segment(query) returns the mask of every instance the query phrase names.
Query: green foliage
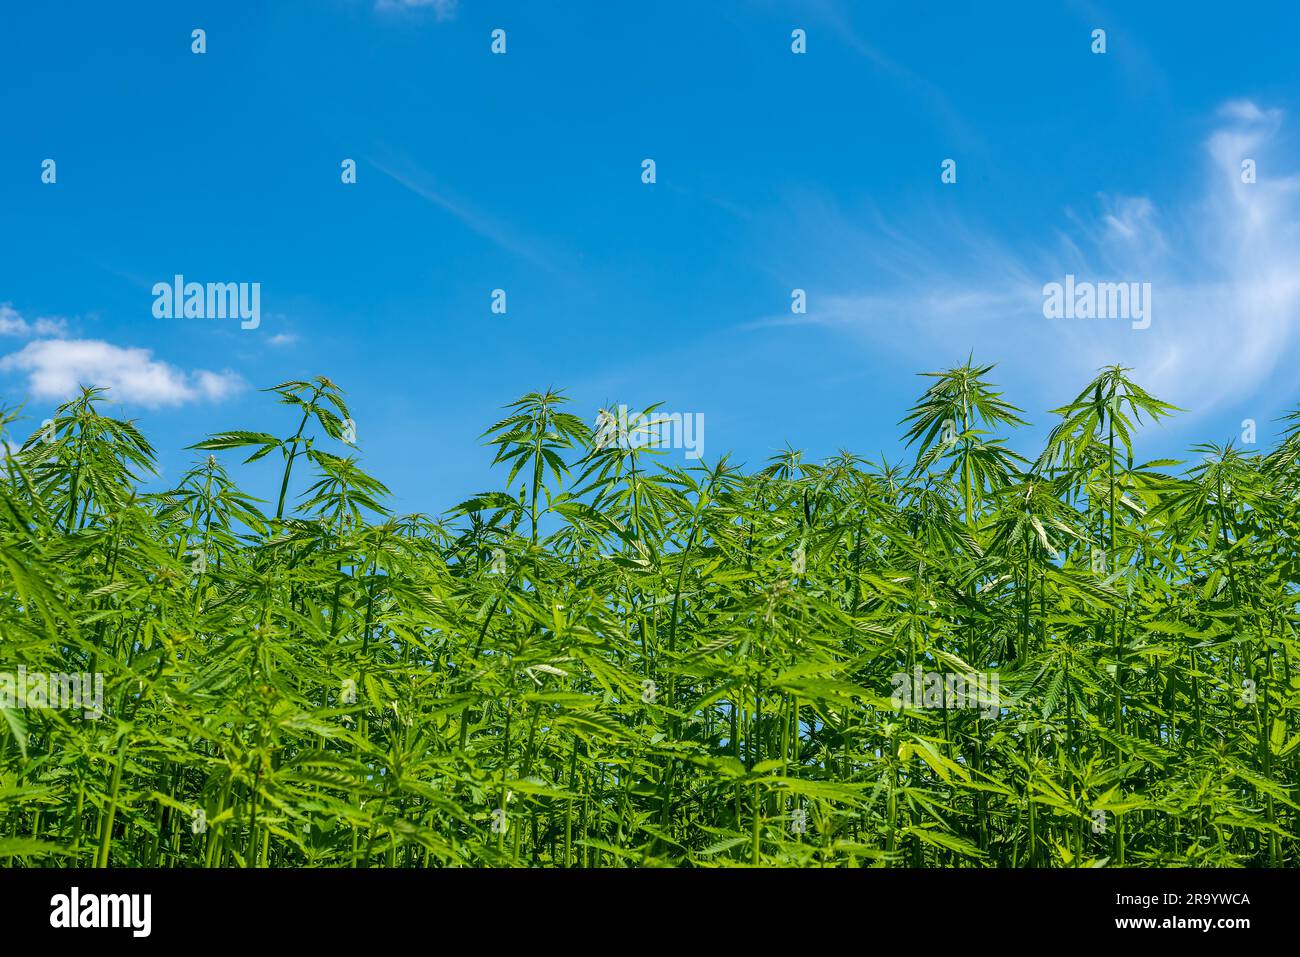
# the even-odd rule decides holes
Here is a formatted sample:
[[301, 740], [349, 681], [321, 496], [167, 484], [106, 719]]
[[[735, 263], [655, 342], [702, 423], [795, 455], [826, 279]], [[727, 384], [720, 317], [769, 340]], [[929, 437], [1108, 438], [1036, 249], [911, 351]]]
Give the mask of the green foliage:
[[[484, 435], [507, 472], [504, 490], [479, 493], [438, 519], [390, 513], [385, 486], [360, 468], [343, 393], [324, 377], [270, 389], [294, 411], [288, 436], [228, 430], [195, 445], [208, 453], [165, 495], [140, 492], [155, 453], [133, 424], [104, 417], [88, 389], [6, 459], [0, 489], [0, 671], [104, 674], [103, 716], [95, 721], [78, 709], [0, 708], [0, 857], [12, 866], [1293, 866], [1297, 861], [1300, 677], [1293, 669], [1300, 530], [1296, 493], [1299, 425], [1268, 455], [1206, 445], [1182, 476], [1132, 457], [1138, 427], [1175, 411], [1110, 367], [1061, 410], [1045, 450], [1032, 462], [1011, 451], [999, 431], [1025, 422], [987, 379], [990, 365], [939, 372], [904, 422], [914, 465], [872, 465], [846, 453], [814, 465], [790, 448], [752, 475], [728, 463], [674, 468], [654, 449], [600, 441], [555, 391], [522, 397]], [[993, 710], [895, 707], [892, 678], [916, 671], [999, 678]], [[234, 452], [248, 462], [276, 453], [284, 465], [274, 510], [242, 491], [217, 456]]]

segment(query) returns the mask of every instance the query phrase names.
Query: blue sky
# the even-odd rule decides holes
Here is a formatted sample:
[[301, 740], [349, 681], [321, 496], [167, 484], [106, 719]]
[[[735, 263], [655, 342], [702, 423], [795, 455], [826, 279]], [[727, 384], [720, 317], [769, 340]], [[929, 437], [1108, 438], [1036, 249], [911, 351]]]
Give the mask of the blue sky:
[[[348, 390], [365, 465], [392, 487], [399, 509], [437, 512], [494, 483], [479, 435], [522, 392], [563, 387], [585, 419], [614, 402], [704, 414], [706, 459], [728, 452], [755, 466], [788, 441], [816, 460], [839, 448], [898, 457], [898, 421], [925, 384], [914, 373], [959, 364], [972, 350], [1033, 422], [1012, 444], [1034, 452], [1049, 416], [1107, 362], [1133, 365], [1137, 380], [1189, 412], [1147, 433], [1140, 449], [1153, 456], [1239, 436], [1242, 418], [1255, 418], [1266, 444], [1279, 414], [1296, 406], [1300, 304], [1300, 79], [1293, 67], [1300, 12], [1294, 3], [1259, 3], [1229, 11], [1185, 4], [866, 4], [830, 1], [644, 4], [330, 0], [312, 3], [136, 3], [130, 15], [89, 3], [8, 5], [0, 16], [0, 124], [0, 394], [38, 424], [76, 380], [112, 386], [118, 413], [138, 420], [161, 452], [167, 481], [195, 455], [182, 447], [223, 428], [292, 432], [290, 416], [257, 390], [285, 379], [327, 374]], [[1065, 277], [1152, 283], [1152, 325], [1044, 318], [1042, 286]], [[260, 282], [262, 323], [153, 317], [152, 285], [181, 273], [192, 282]], [[261, 492], [273, 466], [263, 463], [242, 473]], [[790, 313], [793, 288], [807, 290], [807, 314]], [[357, 184], [339, 181], [343, 159], [357, 160]], [[942, 160], [957, 160], [957, 183], [941, 183]], [[207, 53], [191, 53], [192, 29], [206, 30]], [[494, 28], [506, 30], [506, 55], [489, 50]], [[507, 290], [507, 314], [490, 311], [495, 288]], [[807, 53], [791, 53], [793, 29], [806, 30]], [[1257, 182], [1240, 182], [1244, 158], [1257, 161]], [[40, 182], [44, 159], [57, 161], [57, 182]], [[1106, 29], [1106, 53], [1091, 52], [1094, 28]], [[644, 158], [656, 160], [656, 183], [641, 182]]]

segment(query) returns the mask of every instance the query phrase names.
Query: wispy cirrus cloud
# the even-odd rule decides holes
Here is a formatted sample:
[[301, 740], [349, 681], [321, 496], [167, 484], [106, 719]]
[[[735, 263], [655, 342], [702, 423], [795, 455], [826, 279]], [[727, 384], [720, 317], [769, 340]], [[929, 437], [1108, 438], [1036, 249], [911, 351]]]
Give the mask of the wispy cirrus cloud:
[[375, 5], [376, 10], [409, 10], [426, 9], [431, 10], [437, 20], [449, 20], [455, 17], [458, 6], [458, 0], [376, 0]]
[[246, 386], [238, 374], [230, 371], [216, 372], [200, 369], [187, 372], [155, 357], [149, 349], [123, 347], [97, 339], [38, 339], [0, 360], [0, 372], [18, 372], [26, 375], [28, 392], [35, 399], [62, 400], [71, 397], [83, 386], [105, 387], [114, 401], [139, 404], [148, 407], [177, 406], [199, 401], [220, 401], [240, 391]]
[[806, 8], [809, 13], [830, 28], [850, 50], [867, 60], [876, 69], [913, 93], [924, 107], [932, 112], [962, 144], [979, 144], [981, 140], [977, 132], [952, 106], [941, 87], [887, 56], [876, 46], [866, 40], [853, 24], [851, 15], [853, 7], [838, 0], [807, 0]]
[[386, 176], [413, 193], [447, 212], [472, 231], [503, 249], [544, 268], [553, 268], [548, 255], [542, 251], [541, 244], [523, 236], [516, 230], [476, 207], [468, 201], [453, 195], [446, 190], [436, 188], [427, 176], [407, 165], [399, 168], [371, 159], [367, 161]]
[[[1015, 243], [952, 215], [930, 217], [922, 227], [901, 228], [873, 213], [851, 217], [828, 200], [804, 197], [798, 204], [819, 241], [803, 252], [811, 262], [831, 263], [825, 275], [870, 276], [870, 289], [853, 277], [811, 300], [807, 316], [771, 316], [751, 325], [820, 324], [932, 363], [937, 347], [949, 352], [971, 349], [1038, 383], [1059, 399], [1060, 382], [1085, 381], [1098, 367], [1118, 362], [1134, 368], [1138, 380], [1160, 396], [1200, 414], [1253, 393], [1300, 351], [1300, 176], [1287, 168], [1283, 113], [1242, 99], [1222, 104], [1204, 142], [1200, 162], [1187, 163], [1195, 178], [1184, 200], [1159, 202], [1150, 196], [1104, 193], [1091, 198], [1088, 212], [1065, 210], [1061, 223], [1033, 243]], [[1042, 314], [1043, 286], [1068, 274], [1096, 281], [1151, 282], [1154, 307], [1152, 327], [1138, 331], [1122, 320], [1047, 320]], [[1257, 182], [1243, 182], [1242, 163], [1249, 158], [1257, 163]]]

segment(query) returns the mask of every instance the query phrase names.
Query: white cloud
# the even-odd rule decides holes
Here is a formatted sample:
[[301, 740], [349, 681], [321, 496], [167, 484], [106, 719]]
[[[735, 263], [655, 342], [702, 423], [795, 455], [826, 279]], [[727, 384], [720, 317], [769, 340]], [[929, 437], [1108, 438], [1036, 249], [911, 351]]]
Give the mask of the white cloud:
[[293, 334], [283, 333], [279, 333], [272, 336], [268, 339], [268, 344], [274, 347], [291, 345], [297, 341], [297, 336]]
[[376, 9], [383, 10], [399, 9], [432, 8], [437, 20], [448, 20], [454, 17], [458, 4], [458, 0], [376, 0]]
[[40, 317], [30, 322], [14, 309], [11, 303], [0, 303], [0, 336], [10, 336], [27, 338], [33, 336], [63, 336], [66, 332], [66, 321], [58, 318]]
[[1265, 111], [1252, 101], [1246, 100], [1236, 100], [1226, 102], [1219, 108], [1219, 114], [1228, 119], [1253, 123], [1267, 120], [1272, 121], [1281, 120], [1281, 110], [1273, 109]]
[[[840, 281], [835, 293], [810, 290], [807, 316], [777, 315], [755, 325], [814, 323], [833, 327], [935, 367], [937, 354], [961, 361], [972, 347], [977, 358], [999, 363], [999, 376], [1015, 373], [1041, 387], [1041, 398], [1049, 402], [1092, 377], [1098, 367], [1118, 362], [1133, 368], [1137, 382], [1196, 415], [1258, 393], [1267, 379], [1295, 365], [1300, 353], [1300, 177], [1287, 167], [1282, 111], [1235, 100], [1220, 107], [1217, 126], [1204, 138], [1203, 162], [1186, 163], [1193, 179], [1178, 191], [1188, 199], [1159, 201], [1149, 196], [1099, 195], [1092, 213], [1066, 212], [1064, 224], [1036, 244], [1011, 244], [954, 216], [931, 216], [924, 226], [900, 229], [876, 217], [849, 216], [829, 202], [802, 197], [799, 204], [808, 225], [799, 235], [817, 237], [788, 260], [790, 277], [818, 274]], [[1061, 281], [1067, 273], [1096, 281], [1151, 282], [1153, 305], [1152, 327], [1138, 331], [1124, 321], [1047, 320], [1042, 316], [1043, 284]], [[1258, 182], [1242, 183], [1242, 161], [1257, 161]]]
[[235, 372], [185, 371], [155, 358], [149, 349], [120, 347], [101, 340], [77, 339], [41, 339], [29, 343], [21, 350], [0, 359], [0, 371], [18, 371], [27, 374], [29, 392], [34, 398], [60, 400], [73, 396], [83, 386], [96, 386], [108, 389], [110, 398], [118, 402], [138, 403], [147, 407], [175, 406], [197, 401], [219, 401], [243, 388], [243, 380]]

